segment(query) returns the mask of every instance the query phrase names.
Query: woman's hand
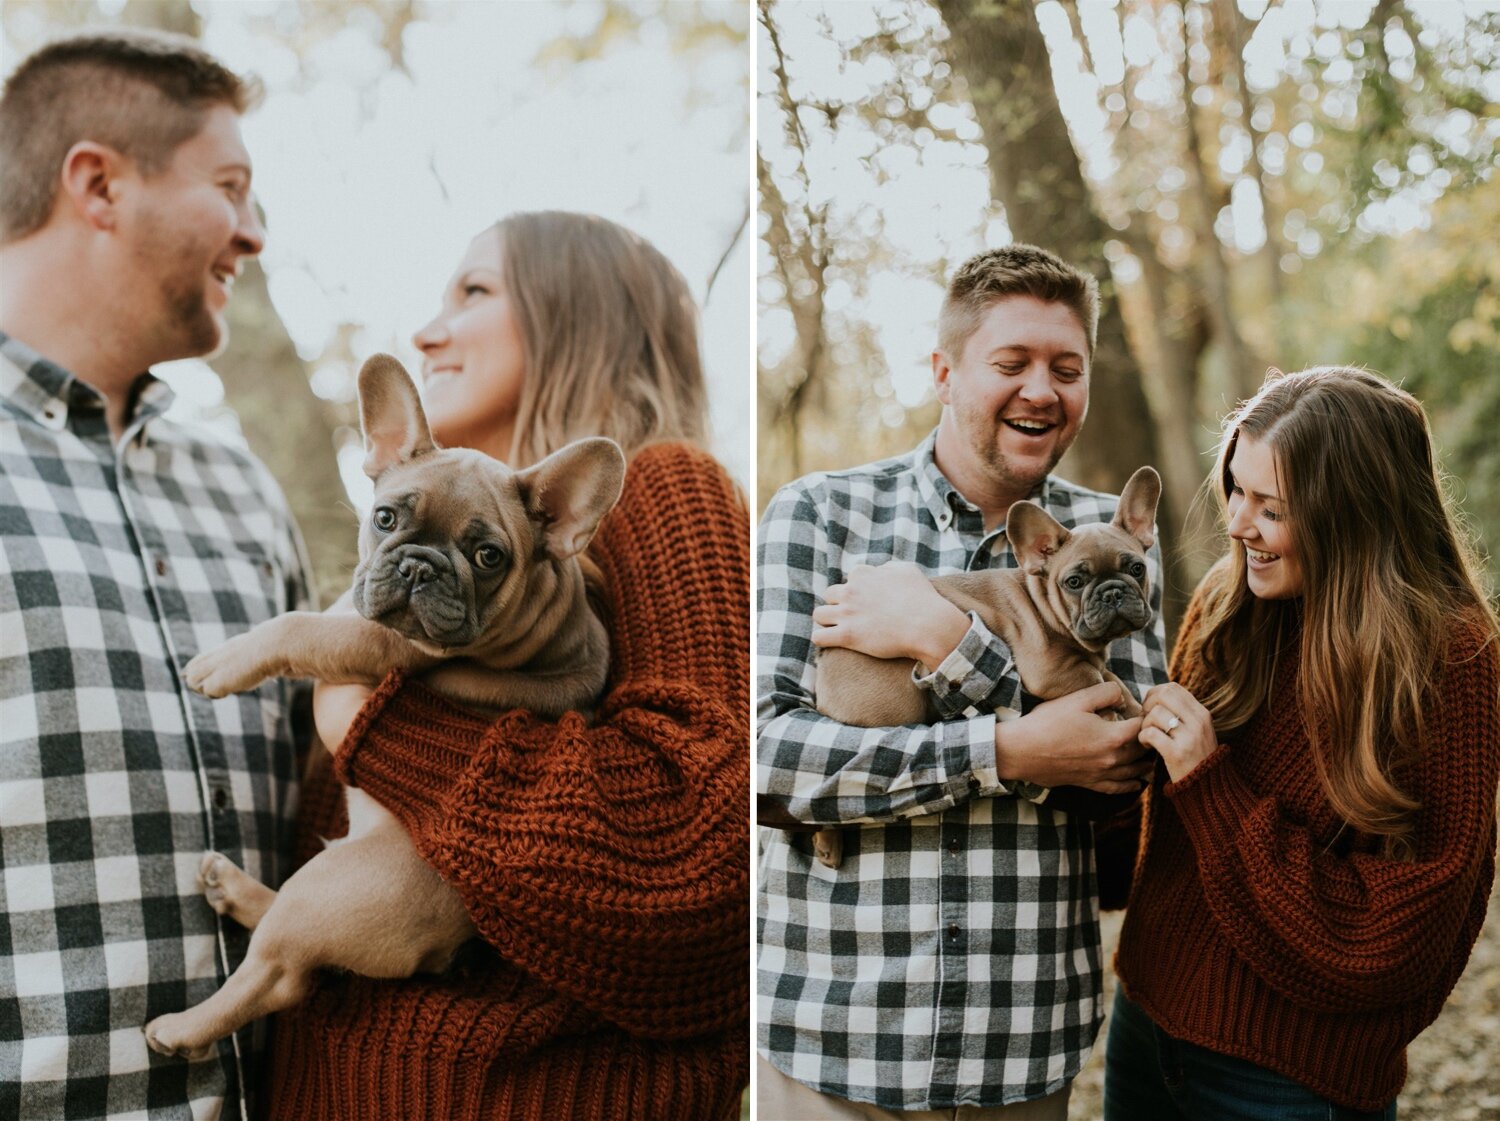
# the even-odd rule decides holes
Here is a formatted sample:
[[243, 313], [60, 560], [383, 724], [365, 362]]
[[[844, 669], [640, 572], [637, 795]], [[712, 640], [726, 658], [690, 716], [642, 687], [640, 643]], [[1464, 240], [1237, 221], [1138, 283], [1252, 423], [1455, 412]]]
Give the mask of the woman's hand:
[[371, 687], [358, 684], [326, 684], [318, 681], [314, 686], [313, 709], [316, 730], [319, 738], [331, 754], [337, 755], [355, 717], [373, 691]]
[[933, 589], [930, 579], [914, 563], [893, 561], [879, 566], [857, 565], [848, 572], [846, 582], [828, 587], [824, 603], [813, 610], [813, 644], [820, 647], [844, 647], [878, 658], [911, 658], [923, 663], [930, 672], [954, 650], [969, 629], [969, 616]]
[[1156, 750], [1163, 760], [1173, 783], [1180, 781], [1219, 748], [1210, 714], [1191, 693], [1174, 681], [1150, 688], [1144, 697], [1142, 723], [1139, 739], [1142, 744]]

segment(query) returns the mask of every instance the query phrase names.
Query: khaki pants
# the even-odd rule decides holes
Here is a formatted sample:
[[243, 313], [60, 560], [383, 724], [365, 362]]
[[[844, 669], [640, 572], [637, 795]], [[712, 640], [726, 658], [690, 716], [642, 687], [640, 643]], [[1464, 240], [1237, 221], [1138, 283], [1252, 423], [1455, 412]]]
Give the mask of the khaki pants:
[[994, 1107], [961, 1107], [935, 1110], [893, 1111], [868, 1103], [858, 1102], [820, 1093], [782, 1073], [757, 1054], [757, 1079], [755, 1115], [758, 1121], [1067, 1121], [1070, 1085], [1045, 1098]]

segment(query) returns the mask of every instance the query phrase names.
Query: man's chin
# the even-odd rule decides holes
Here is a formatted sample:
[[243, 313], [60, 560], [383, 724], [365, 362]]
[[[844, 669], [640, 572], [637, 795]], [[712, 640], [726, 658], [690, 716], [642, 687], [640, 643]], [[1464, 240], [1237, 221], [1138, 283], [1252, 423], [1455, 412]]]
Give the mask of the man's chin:
[[190, 304], [185, 301], [174, 301], [169, 311], [169, 317], [162, 326], [160, 352], [153, 356], [152, 362], [161, 362], [195, 358], [209, 359], [222, 354], [228, 343], [229, 333], [227, 321], [222, 309], [214, 309], [200, 298]]
[[1005, 440], [996, 447], [997, 467], [1017, 484], [1029, 491], [1038, 485], [1054, 469], [1061, 458], [1062, 452], [1053, 445], [1045, 449], [1011, 447]]
[[216, 311], [206, 311], [203, 318], [191, 325], [190, 336], [190, 345], [196, 348], [187, 356], [211, 359], [219, 356], [227, 349], [229, 338], [228, 324], [222, 312]]

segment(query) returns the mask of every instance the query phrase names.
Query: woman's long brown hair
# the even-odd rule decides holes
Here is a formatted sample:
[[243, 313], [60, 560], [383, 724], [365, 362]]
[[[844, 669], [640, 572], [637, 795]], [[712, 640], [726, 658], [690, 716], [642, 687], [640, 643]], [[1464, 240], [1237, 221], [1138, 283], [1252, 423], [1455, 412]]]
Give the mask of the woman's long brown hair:
[[1274, 372], [1256, 396], [1227, 419], [1214, 476], [1210, 479], [1226, 511], [1232, 484], [1228, 466], [1241, 436], [1251, 437], [1272, 449], [1290, 539], [1303, 572], [1302, 595], [1292, 600], [1259, 600], [1247, 588], [1245, 547], [1235, 541], [1213, 575], [1197, 649], [1213, 689], [1204, 700], [1220, 733], [1243, 725], [1269, 702], [1278, 658], [1294, 638], [1300, 643], [1300, 668], [1296, 688], [1317, 770], [1333, 809], [1350, 827], [1378, 839], [1386, 856], [1414, 858], [1414, 817], [1420, 806], [1404, 777], [1422, 750], [1454, 622], [1466, 619], [1496, 636], [1496, 618], [1486, 598], [1475, 553], [1445, 503], [1425, 413], [1416, 398], [1367, 371], [1324, 366], [1288, 376]]
[[704, 446], [707, 436], [707, 398], [697, 332], [697, 310], [687, 284], [676, 268], [646, 240], [614, 223], [594, 215], [556, 211], [517, 213], [498, 222], [504, 283], [522, 335], [525, 365], [513, 444], [505, 461], [517, 469], [533, 464], [575, 438], [602, 435], [613, 438], [629, 457], [648, 444], [674, 439]]

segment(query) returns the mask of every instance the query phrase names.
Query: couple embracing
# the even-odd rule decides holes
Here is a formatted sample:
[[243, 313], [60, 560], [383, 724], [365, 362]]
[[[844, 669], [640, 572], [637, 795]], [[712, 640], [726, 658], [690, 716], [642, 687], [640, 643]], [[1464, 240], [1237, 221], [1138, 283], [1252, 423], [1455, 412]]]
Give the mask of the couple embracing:
[[[219, 349], [235, 275], [265, 242], [239, 123], [253, 89], [189, 40], [140, 32], [87, 33], [46, 46], [14, 69], [0, 104], [0, 859], [6, 901], [0, 952], [0, 1117], [542, 1118], [733, 1118], [748, 1074], [748, 517], [740, 491], [710, 454], [695, 307], [682, 276], [652, 245], [605, 219], [570, 213], [514, 214], [475, 237], [414, 343], [423, 356], [427, 420], [439, 445], [484, 451], [520, 471], [582, 436], [610, 436], [627, 456], [622, 494], [588, 548], [592, 600], [611, 639], [608, 679], [593, 719], [546, 720], [520, 710], [484, 719], [398, 672], [377, 683], [307, 689], [278, 678], [214, 702], [184, 686], [186, 664], [252, 625], [310, 603], [301, 542], [276, 484], [253, 456], [164, 416], [172, 395], [150, 366]], [[479, 936], [449, 973], [397, 981], [328, 974], [298, 1006], [225, 1039], [199, 1062], [150, 1052], [142, 1025], [208, 998], [246, 958], [247, 933], [206, 903], [198, 871], [211, 849], [273, 886], [348, 828], [337, 775], [385, 808], [456, 895]], [[301, 774], [313, 725], [332, 753]]]
[[[1010, 512], [1029, 499], [1067, 529], [1114, 518], [1117, 502], [1051, 474], [1084, 422], [1098, 313], [1096, 281], [1044, 250], [1018, 245], [977, 255], [954, 274], [942, 309], [932, 371], [943, 411], [936, 431], [908, 456], [792, 482], [766, 508], [758, 544], [758, 786], [763, 826], [760, 852], [758, 1100], [762, 1119], [861, 1118], [1061, 1119], [1102, 1019], [1098, 905], [1127, 906], [1115, 967], [1120, 980], [1105, 1051], [1105, 1121], [1394, 1118], [1408, 1044], [1438, 1013], [1478, 937], [1493, 879], [1500, 728], [1497, 628], [1469, 545], [1444, 501], [1425, 414], [1411, 395], [1362, 370], [1329, 367], [1279, 374], [1226, 419], [1210, 486], [1229, 540], [1191, 599], [1167, 667], [1161, 620], [1111, 644], [1107, 667], [1142, 703], [1122, 719], [1120, 685], [1110, 681], [1041, 702], [1023, 695], [1014, 650], [975, 612], [935, 592], [930, 577], [1031, 564]], [[835, 722], [817, 696], [819, 647], [909, 661], [930, 719], [892, 728]], [[1106, 819], [1058, 808], [1063, 786], [1136, 800]], [[1145, 519], [1146, 573], [1133, 590], [1159, 610], [1162, 564]], [[821, 859], [817, 839], [840, 826], [842, 859]], [[1086, 439], [1108, 439], [1108, 418], [1097, 418]]]

